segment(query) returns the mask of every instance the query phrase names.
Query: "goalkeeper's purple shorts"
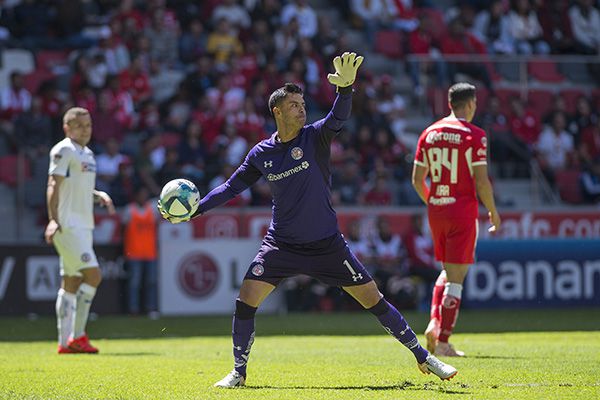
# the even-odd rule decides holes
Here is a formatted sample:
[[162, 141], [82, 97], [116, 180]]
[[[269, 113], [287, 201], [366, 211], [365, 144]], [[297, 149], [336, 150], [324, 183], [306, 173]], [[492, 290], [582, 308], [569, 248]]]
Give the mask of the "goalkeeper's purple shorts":
[[265, 236], [259, 251], [250, 266], [244, 278], [261, 281], [277, 286], [283, 279], [301, 274], [310, 276], [330, 286], [354, 286], [369, 282], [373, 279], [362, 264], [350, 250], [341, 233], [336, 234], [321, 240], [304, 244], [290, 244], [277, 241], [270, 235]]

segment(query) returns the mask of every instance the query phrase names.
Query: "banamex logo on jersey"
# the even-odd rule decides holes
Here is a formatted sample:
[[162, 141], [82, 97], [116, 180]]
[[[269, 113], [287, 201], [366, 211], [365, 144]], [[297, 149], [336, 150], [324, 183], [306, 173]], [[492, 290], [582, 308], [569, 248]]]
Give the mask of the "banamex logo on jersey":
[[211, 257], [204, 253], [195, 253], [185, 258], [178, 266], [178, 278], [179, 284], [185, 293], [191, 297], [196, 298], [202, 298], [208, 296], [214, 291], [218, 284], [220, 276], [219, 270], [216, 263]]

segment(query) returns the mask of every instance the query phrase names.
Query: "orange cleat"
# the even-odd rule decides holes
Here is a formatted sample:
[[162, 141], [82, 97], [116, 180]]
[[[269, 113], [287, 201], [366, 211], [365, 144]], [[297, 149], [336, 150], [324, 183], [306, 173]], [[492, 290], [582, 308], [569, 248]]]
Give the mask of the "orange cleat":
[[72, 354], [77, 353], [73, 350], [72, 350], [68, 347], [63, 346], [59, 344], [58, 347], [58, 354]]
[[99, 350], [91, 345], [88, 338], [87, 334], [80, 337], [75, 339], [73, 338], [69, 339], [68, 344], [68, 348], [75, 353], [84, 353], [95, 354], [99, 352]]

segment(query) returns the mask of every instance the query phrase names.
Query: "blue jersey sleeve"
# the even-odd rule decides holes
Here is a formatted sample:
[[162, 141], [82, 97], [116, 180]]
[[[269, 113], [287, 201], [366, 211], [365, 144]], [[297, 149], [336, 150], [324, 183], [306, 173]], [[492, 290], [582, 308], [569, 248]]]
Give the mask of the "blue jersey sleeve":
[[211, 191], [202, 199], [196, 212], [192, 218], [204, 213], [211, 209], [227, 202], [254, 184], [263, 174], [251, 162], [253, 152], [251, 151], [243, 162], [232, 175], [228, 180]]
[[340, 88], [332, 108], [325, 118], [317, 121], [313, 124], [317, 131], [319, 136], [319, 142], [323, 145], [329, 146], [333, 138], [339, 133], [342, 128], [344, 123], [350, 118], [352, 106], [352, 86]]

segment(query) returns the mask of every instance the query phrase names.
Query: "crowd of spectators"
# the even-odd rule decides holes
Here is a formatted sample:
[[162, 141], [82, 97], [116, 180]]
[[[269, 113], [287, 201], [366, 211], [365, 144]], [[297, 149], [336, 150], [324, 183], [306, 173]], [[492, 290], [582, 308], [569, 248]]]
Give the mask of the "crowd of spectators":
[[[24, 75], [14, 70], [10, 75], [10, 84], [0, 90], [0, 154], [21, 151], [29, 156], [33, 178], [43, 180], [48, 147], [63, 137], [60, 116], [72, 104], [88, 108], [92, 113], [94, 132], [91, 146], [98, 156], [98, 187], [110, 192], [119, 207], [132, 201], [137, 186], [146, 186], [154, 197], [167, 180], [184, 176], [197, 183], [203, 193], [227, 179], [254, 143], [269, 136], [275, 128], [266, 103], [271, 92], [289, 80], [304, 87], [309, 118], [316, 119], [329, 111], [336, 91], [326, 80], [333, 56], [348, 49], [348, 37], [326, 13], [319, 13], [305, 0], [209, 0], [200, 2], [180, 0], [76, 0], [48, 1], [13, 0], [2, 3], [0, 17], [0, 43], [5, 47], [26, 49], [37, 55], [63, 56], [64, 66], [36, 84], [39, 71]], [[573, 52], [596, 55], [600, 44], [600, 14], [591, 0], [565, 1], [460, 1], [442, 12], [432, 1], [390, 0], [350, 1], [346, 2], [324, 2], [365, 32], [365, 41], [370, 44], [381, 28], [403, 32], [408, 53], [432, 55], [430, 63], [406, 62], [407, 72], [414, 81], [416, 95], [423, 94], [423, 71], [435, 74], [433, 86], [444, 92], [459, 72], [479, 81], [490, 97], [479, 113], [479, 121], [491, 134], [493, 159], [510, 166], [503, 169], [508, 177], [528, 174], [527, 160], [537, 157], [551, 182], [556, 168], [577, 166], [588, 172], [588, 187], [599, 181], [598, 116], [587, 97], [575, 113], [549, 117], [546, 122], [517, 98], [509, 111], [496, 95], [497, 74], [491, 63], [444, 62], [442, 56], [457, 54], [541, 54]], [[419, 200], [409, 184], [417, 132], [408, 131], [405, 117], [411, 101], [395, 92], [394, 76], [371, 73], [367, 63], [355, 85], [353, 116], [332, 146], [333, 198], [336, 205], [419, 205]], [[227, 205], [234, 206], [271, 204], [267, 183], [261, 182]], [[32, 203], [43, 209], [43, 196]]]

